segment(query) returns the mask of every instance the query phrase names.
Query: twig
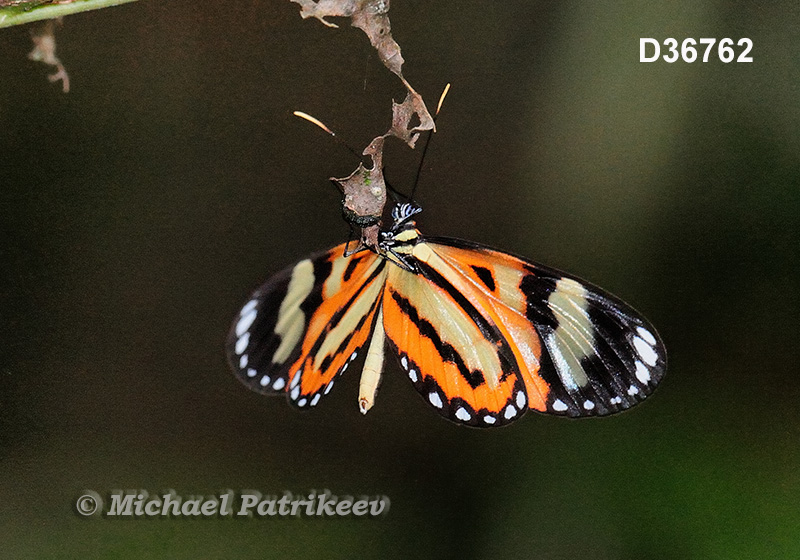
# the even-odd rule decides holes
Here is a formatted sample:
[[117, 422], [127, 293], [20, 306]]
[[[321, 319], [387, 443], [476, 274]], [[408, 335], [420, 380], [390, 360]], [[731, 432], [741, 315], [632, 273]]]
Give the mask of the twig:
[[32, 7], [25, 7], [21, 5], [0, 7], [0, 28], [8, 27], [37, 21], [57, 18], [82, 12], [124, 4], [137, 0], [76, 0], [68, 3], [49, 4]]

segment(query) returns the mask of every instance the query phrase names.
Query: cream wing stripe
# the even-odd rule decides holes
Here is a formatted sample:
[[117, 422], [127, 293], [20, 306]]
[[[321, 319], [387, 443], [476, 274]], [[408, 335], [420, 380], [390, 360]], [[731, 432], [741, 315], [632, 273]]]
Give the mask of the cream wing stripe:
[[[470, 371], [480, 370], [489, 388], [494, 389], [500, 384], [499, 377], [502, 370], [496, 347], [484, 337], [473, 320], [445, 294], [437, 288], [423, 289], [423, 299], [416, 295], [410, 298], [413, 304], [419, 306], [421, 314], [425, 317], [437, 319], [449, 327], [439, 333], [443, 341], [448, 342], [456, 348]], [[437, 270], [458, 290], [463, 294], [479, 289], [468, 277], [445, 261], [426, 243], [418, 243], [413, 250], [413, 256]], [[402, 283], [406, 286], [412, 282], [428, 282], [410, 274], [409, 281]]]
[[307, 259], [300, 262], [295, 266], [287, 289], [287, 293], [281, 304], [275, 329], [275, 333], [281, 337], [280, 345], [272, 357], [272, 363], [283, 364], [290, 355], [302, 337], [306, 323], [306, 319], [299, 307], [313, 289], [314, 285], [314, 268], [311, 260]]
[[563, 278], [556, 282], [555, 289], [548, 298], [548, 304], [558, 322], [557, 328], [544, 339], [553, 359], [559, 378], [569, 390], [573, 391], [588, 384], [588, 379], [580, 363], [581, 358], [593, 354], [593, 327], [587, 311], [586, 289], [573, 279]]
[[328, 298], [339, 292], [341, 288], [344, 273], [351, 260], [352, 259], [341, 256], [338, 258], [333, 259], [331, 272], [325, 281], [323, 289], [323, 298]]
[[[371, 284], [363, 291], [334, 328], [325, 334], [325, 338], [315, 355], [314, 368], [320, 370], [322, 362], [326, 356], [334, 354], [344, 339], [351, 334], [361, 318], [368, 314], [373, 304], [380, 294], [385, 281], [386, 268], [373, 279]], [[379, 259], [374, 259], [378, 263]]]

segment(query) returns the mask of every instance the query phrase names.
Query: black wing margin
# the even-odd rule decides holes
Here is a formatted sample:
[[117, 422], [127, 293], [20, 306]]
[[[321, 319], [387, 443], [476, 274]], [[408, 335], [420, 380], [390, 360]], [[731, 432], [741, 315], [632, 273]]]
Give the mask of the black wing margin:
[[322, 302], [322, 288], [332, 269], [331, 254], [335, 249], [308, 258], [276, 274], [254, 292], [238, 313], [229, 331], [226, 347], [229, 364], [237, 378], [250, 389], [262, 394], [273, 395], [284, 393], [288, 384], [289, 367], [299, 357], [303, 337], [309, 318]]

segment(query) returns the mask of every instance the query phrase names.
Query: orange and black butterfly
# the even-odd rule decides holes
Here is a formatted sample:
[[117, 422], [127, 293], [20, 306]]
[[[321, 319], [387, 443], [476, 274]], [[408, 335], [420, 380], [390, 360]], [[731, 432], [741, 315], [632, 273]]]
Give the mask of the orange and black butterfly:
[[485, 246], [454, 239], [423, 237], [412, 218], [421, 208], [406, 202], [392, 209], [393, 226], [381, 232], [378, 247], [347, 255], [345, 244], [303, 260], [273, 277], [253, 294], [234, 320], [227, 342], [228, 358], [237, 377], [250, 389], [265, 394], [286, 394], [291, 405], [303, 409], [316, 406], [363, 350], [367, 350], [360, 383], [359, 408], [365, 414], [373, 405], [382, 372], [386, 338], [404, 371], [425, 402], [451, 421], [477, 427], [501, 426], [513, 422], [528, 410], [572, 417], [608, 415], [631, 407], [650, 395], [665, 373], [666, 351], [654, 328], [637, 312], [617, 298], [577, 278]]

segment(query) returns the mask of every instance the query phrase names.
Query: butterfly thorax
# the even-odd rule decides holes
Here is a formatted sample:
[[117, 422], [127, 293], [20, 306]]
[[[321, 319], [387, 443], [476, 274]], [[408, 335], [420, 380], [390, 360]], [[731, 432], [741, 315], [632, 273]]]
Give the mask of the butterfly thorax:
[[408, 271], [418, 273], [413, 254], [414, 247], [422, 241], [421, 233], [416, 229], [416, 222], [412, 219], [415, 214], [421, 212], [421, 208], [410, 203], [403, 203], [395, 206], [392, 211], [393, 224], [389, 230], [381, 232], [379, 244], [376, 252], [385, 259]]

